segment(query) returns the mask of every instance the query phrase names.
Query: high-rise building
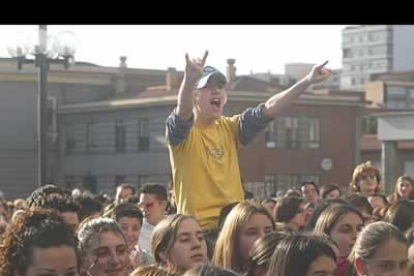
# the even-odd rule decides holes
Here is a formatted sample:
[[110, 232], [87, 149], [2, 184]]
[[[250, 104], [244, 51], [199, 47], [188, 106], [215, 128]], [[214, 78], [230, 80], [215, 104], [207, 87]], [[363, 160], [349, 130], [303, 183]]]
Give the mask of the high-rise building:
[[342, 31], [343, 68], [340, 87], [347, 90], [363, 90], [365, 82], [370, 81], [371, 74], [410, 70], [414, 70], [414, 53], [412, 50], [414, 47], [414, 25], [360, 25], [362, 26], [348, 27]]

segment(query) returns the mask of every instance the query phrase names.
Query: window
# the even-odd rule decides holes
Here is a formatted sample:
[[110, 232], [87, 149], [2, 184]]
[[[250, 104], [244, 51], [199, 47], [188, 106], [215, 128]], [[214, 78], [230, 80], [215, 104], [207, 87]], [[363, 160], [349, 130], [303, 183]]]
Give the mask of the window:
[[343, 58], [351, 58], [353, 57], [351, 49], [343, 49]]
[[376, 134], [377, 132], [378, 127], [377, 124], [377, 118], [373, 117], [364, 117], [363, 120], [363, 130], [365, 134]]
[[116, 120], [115, 123], [115, 150], [118, 152], [124, 152], [126, 147], [126, 128], [124, 124], [123, 120]]
[[386, 47], [384, 46], [372, 46], [370, 49], [370, 53], [373, 55], [381, 55], [386, 53]]
[[385, 67], [386, 69], [388, 63], [386, 59], [377, 59], [372, 61], [371, 62], [371, 68], [373, 69], [377, 69], [378, 71], [385, 70]]
[[96, 124], [94, 123], [88, 123], [87, 126], [87, 133], [86, 131], [87, 138], [86, 136], [87, 146], [86, 144], [87, 149], [91, 149], [92, 148], [97, 147], [96, 142]]
[[138, 150], [141, 151], [149, 151], [149, 119], [147, 118], [143, 118], [138, 120]]
[[386, 36], [386, 32], [384, 31], [373, 31], [369, 33], [369, 40], [374, 42], [376, 41], [380, 41], [385, 40]]
[[76, 143], [74, 129], [74, 125], [72, 124], [67, 124], [66, 127], [66, 150], [69, 151], [76, 149]]
[[55, 141], [56, 143], [58, 133], [57, 132], [57, 101], [56, 97], [48, 97], [47, 100], [47, 117], [48, 131], [48, 135], [54, 143]]
[[409, 104], [407, 101], [407, 96], [411, 96], [412, 95], [407, 95], [408, 91], [404, 87], [392, 86], [387, 86], [386, 89], [386, 103], [387, 107], [391, 108], [402, 109], [408, 108]]
[[298, 174], [265, 174], [265, 186], [266, 196], [270, 195], [275, 194], [279, 191], [285, 193], [288, 189], [295, 188], [301, 183], [305, 181], [312, 181], [318, 184], [320, 180], [318, 175]]
[[310, 149], [318, 149], [320, 146], [320, 126], [319, 119], [310, 117], [279, 117], [274, 120], [269, 126], [265, 134], [266, 140], [266, 147], [269, 148]]

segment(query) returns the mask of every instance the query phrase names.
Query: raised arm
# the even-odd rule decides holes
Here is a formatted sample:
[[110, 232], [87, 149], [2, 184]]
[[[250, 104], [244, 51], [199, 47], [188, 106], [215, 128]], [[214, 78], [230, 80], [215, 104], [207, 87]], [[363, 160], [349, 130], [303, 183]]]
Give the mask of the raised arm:
[[310, 72], [301, 80], [288, 89], [273, 96], [267, 100], [265, 104], [264, 111], [265, 115], [269, 118], [273, 118], [279, 114], [280, 114], [282, 110], [292, 104], [311, 84], [315, 84], [325, 80], [331, 75], [331, 70], [323, 67], [329, 62], [327, 61], [322, 64], [314, 66]]
[[208, 51], [206, 51], [202, 59], [190, 59], [187, 53], [185, 56], [186, 63], [183, 80], [182, 81], [178, 95], [177, 102], [177, 107], [176, 111], [179, 116], [186, 121], [190, 119], [193, 113], [193, 92], [194, 86], [199, 79], [203, 73], [203, 69], [206, 59], [208, 55]]

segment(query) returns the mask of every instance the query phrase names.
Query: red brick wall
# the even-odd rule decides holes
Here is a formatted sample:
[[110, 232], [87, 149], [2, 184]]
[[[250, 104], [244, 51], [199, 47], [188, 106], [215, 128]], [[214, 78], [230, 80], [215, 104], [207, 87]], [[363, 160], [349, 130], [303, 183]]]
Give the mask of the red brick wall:
[[[321, 145], [320, 149], [315, 150], [305, 149], [281, 149], [265, 148], [265, 136], [263, 132], [253, 143], [246, 148], [241, 149], [239, 156], [242, 176], [245, 182], [264, 182], [265, 174], [314, 174], [319, 175], [322, 184], [333, 182], [343, 184], [344, 188], [348, 186], [354, 166], [354, 145], [357, 107], [343, 106], [304, 105], [295, 105], [284, 112], [282, 116], [314, 116], [320, 118], [320, 131]], [[325, 158], [329, 158], [334, 162], [331, 170], [327, 172], [321, 168], [321, 161]], [[244, 103], [232, 103], [230, 107], [233, 113], [239, 112], [249, 106]]]

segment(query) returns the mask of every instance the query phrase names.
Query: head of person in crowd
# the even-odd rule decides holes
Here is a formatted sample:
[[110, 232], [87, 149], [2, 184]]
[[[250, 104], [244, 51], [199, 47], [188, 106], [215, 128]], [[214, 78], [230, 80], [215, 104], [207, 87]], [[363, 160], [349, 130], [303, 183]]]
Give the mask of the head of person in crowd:
[[329, 275], [336, 275], [337, 271], [336, 258], [335, 254], [331, 247], [328, 245], [317, 236], [295, 234], [281, 240], [271, 257], [268, 270], [266, 275], [271, 276], [296, 276], [301, 275], [306, 276]]
[[382, 210], [387, 208], [388, 206], [388, 202], [387, 198], [384, 194], [378, 193], [377, 193], [367, 197], [367, 198], [373, 209], [373, 210], [377, 209], [381, 209]]
[[321, 187], [320, 192], [323, 200], [330, 199], [340, 198], [342, 196], [342, 192], [338, 185], [336, 184], [326, 184]]
[[103, 208], [102, 204], [97, 200], [90, 196], [83, 196], [77, 199], [77, 201], [80, 207], [79, 215], [79, 219], [81, 222], [86, 218], [96, 218], [100, 216]]
[[327, 199], [316, 205], [316, 206], [313, 211], [304, 228], [305, 232], [313, 232], [314, 228], [319, 217], [322, 212], [329, 207], [332, 206], [349, 205], [347, 201], [343, 199], [339, 198], [335, 198], [337, 199]]
[[42, 206], [47, 199], [54, 198], [61, 198], [65, 196], [65, 192], [60, 188], [57, 186], [52, 184], [48, 184], [40, 187], [34, 190], [31, 194], [26, 200], [26, 206], [29, 208]]
[[285, 197], [279, 200], [274, 210], [274, 214], [275, 222], [279, 222], [285, 224], [296, 231], [300, 230], [305, 226], [306, 222], [307, 216], [304, 204], [304, 199], [299, 197], [292, 196], [288, 197]]
[[139, 206], [144, 215], [144, 217], [149, 224], [154, 226], [158, 224], [161, 220], [165, 218], [167, 206], [168, 206], [168, 199], [167, 190], [165, 186], [159, 183], [147, 183], [141, 188], [140, 193], [140, 199]]
[[354, 208], [348, 205], [340, 205], [338, 206], [331, 206], [324, 210], [320, 215], [316, 223], [313, 233], [319, 235], [324, 233], [331, 237], [337, 244], [339, 252], [338, 264], [341, 264], [346, 261], [356, 240], [358, 234], [364, 226], [364, 219], [360, 212]]
[[177, 208], [176, 201], [173, 189], [173, 182], [169, 182], [169, 186], [170, 188], [168, 191], [168, 206], [166, 210], [167, 215], [176, 214], [177, 212]]
[[316, 205], [315, 203], [308, 201], [306, 201], [305, 199], [303, 207], [304, 206], [306, 216], [305, 217], [305, 226], [308, 221], [309, 221], [310, 217], [311, 217]]
[[[102, 206], [106, 207], [108, 205], [115, 202], [112, 200], [110, 195], [104, 192], [100, 192], [99, 194], [94, 196], [94, 198], [102, 204]], [[127, 200], [131, 197], [127, 197], [126, 200]], [[135, 196], [130, 196], [133, 197]]]
[[318, 185], [313, 181], [305, 181], [301, 183], [299, 187], [301, 191], [303, 197], [309, 201], [315, 203], [315, 204], [319, 203], [320, 200], [319, 189]]
[[131, 184], [125, 183], [121, 183], [123, 184], [118, 185], [116, 189], [115, 203], [116, 205], [121, 203], [127, 198], [135, 195], [135, 189]]
[[130, 272], [131, 268], [127, 243], [122, 231], [115, 220], [108, 218], [90, 218], [82, 223], [78, 232], [78, 236], [81, 259], [81, 271], [87, 275], [92, 276], [110, 275], [113, 276], [123, 276]]
[[123, 203], [128, 203], [133, 204], [138, 206], [138, 205], [140, 201], [140, 200], [139, 196], [131, 196], [127, 197], [124, 201], [123, 199]]
[[269, 198], [264, 198], [261, 202], [262, 206], [266, 208], [269, 212], [269, 214], [273, 214], [275, 206], [276, 206], [277, 201], [275, 199], [268, 197]]
[[399, 229], [393, 225], [385, 222], [375, 222], [368, 225], [362, 230], [357, 239], [350, 258], [358, 275], [364, 275], [387, 276], [391, 275], [396, 276], [407, 276], [409, 272], [409, 266], [407, 240]]
[[129, 274], [129, 276], [178, 276], [173, 273], [162, 267], [156, 266], [138, 266], [134, 271]]
[[386, 211], [383, 220], [392, 224], [396, 226], [400, 231], [405, 232], [411, 227], [414, 222], [414, 201], [405, 199], [400, 199], [393, 203], [392, 203]]
[[379, 192], [381, 188], [381, 178], [380, 171], [369, 161], [364, 163], [357, 166], [354, 170], [351, 181], [350, 186], [351, 191], [360, 193], [364, 196], [368, 196]]
[[75, 276], [79, 275], [79, 269], [76, 240], [72, 233], [63, 220], [59, 217], [51, 210], [41, 209], [36, 207], [25, 211], [15, 218], [7, 228], [2, 237], [0, 252], [0, 275], [5, 276], [26, 276], [49, 275], [68, 275]]
[[191, 268], [208, 263], [207, 250], [207, 246], [200, 226], [197, 220], [193, 216], [178, 214], [168, 216], [159, 222], [156, 227], [155, 227], [151, 237], [151, 251], [157, 265], [166, 267], [170, 272], [181, 273]]
[[126, 239], [128, 248], [129, 251], [133, 250], [137, 244], [139, 239], [141, 229], [143, 222], [143, 215], [137, 206], [129, 203], [121, 203], [115, 207], [112, 213], [112, 218], [119, 224], [122, 231]]
[[293, 232], [285, 231], [287, 232], [278, 231], [274, 231], [269, 233], [255, 241], [249, 251], [249, 267], [247, 275], [250, 276], [262, 276], [266, 275], [269, 263], [270, 258], [272, 255], [275, 249], [281, 240], [289, 236]]
[[353, 207], [359, 211], [362, 215], [364, 219], [364, 225], [372, 221], [373, 208], [366, 197], [361, 195], [356, 194], [352, 196], [347, 198], [349, 205]]
[[249, 251], [254, 242], [266, 234], [275, 230], [275, 224], [273, 218], [263, 206], [259, 204], [254, 204], [246, 201], [238, 204], [231, 210], [224, 223], [221, 231], [219, 235], [214, 249], [213, 262], [216, 265], [227, 269], [231, 269], [239, 273], [244, 273], [248, 270]]
[[218, 232], [220, 232], [227, 217], [230, 212], [235, 206], [239, 204], [239, 202], [234, 202], [232, 203], [231, 203], [222, 208], [220, 211], [218, 223], [218, 228], [217, 226]]
[[[204, 66], [203, 70], [202, 75], [196, 84], [194, 92], [194, 98], [193, 103], [194, 105], [193, 110], [195, 118], [195, 121], [205, 121], [216, 120], [222, 116], [223, 110], [225, 105], [227, 101], [227, 93], [226, 88], [227, 80], [224, 74], [215, 68], [211, 66]], [[212, 101], [213, 97], [218, 100]], [[207, 56], [204, 56], [204, 61]]]
[[293, 196], [298, 197], [302, 197], [302, 191], [301, 193], [300, 189], [288, 189], [284, 195], [283, 197], [288, 197]]
[[196, 267], [192, 268], [185, 272], [183, 276], [240, 276], [240, 275], [231, 270], [223, 268], [210, 264], [205, 264], [207, 265], [203, 265]]
[[246, 200], [250, 200], [255, 198], [254, 194], [251, 192], [247, 190], [244, 190], [244, 199]]
[[394, 187], [394, 191], [392, 195], [390, 197], [390, 202], [393, 202], [401, 198], [404, 199], [410, 199], [410, 200], [414, 199], [414, 179], [409, 176], [410, 175], [404, 174], [403, 173], [397, 180]]
[[60, 203], [56, 205], [57, 210], [59, 214], [65, 222], [70, 228], [73, 232], [73, 233], [77, 233], [78, 227], [80, 222], [79, 217], [80, 206], [74, 201], [68, 198], [61, 198], [63, 199], [58, 199], [58, 203]]
[[53, 210], [55, 212], [61, 217], [73, 232], [75, 235], [77, 231], [80, 221], [79, 216], [80, 208], [79, 204], [71, 199], [72, 198], [67, 196], [65, 197], [46, 197], [41, 200], [32, 201], [36, 207], [40, 207], [40, 208]]

